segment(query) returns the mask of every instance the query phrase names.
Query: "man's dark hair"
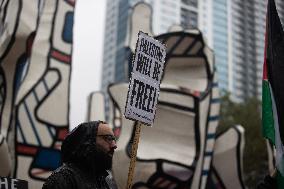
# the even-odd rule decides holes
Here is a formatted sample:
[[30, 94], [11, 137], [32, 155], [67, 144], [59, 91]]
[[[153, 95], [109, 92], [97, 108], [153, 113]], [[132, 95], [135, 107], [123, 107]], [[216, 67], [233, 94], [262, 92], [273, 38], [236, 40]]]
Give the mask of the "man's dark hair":
[[92, 155], [95, 154], [96, 148], [96, 138], [99, 124], [103, 123], [104, 124], [106, 123], [102, 121], [90, 121], [92, 122], [88, 122], [82, 123], [80, 124], [69, 133], [64, 140], [61, 147], [61, 158], [63, 163], [72, 163], [76, 164], [81, 167], [86, 168], [90, 162], [89, 162]]
[[92, 121], [90, 122], [82, 123], [75, 128], [67, 135], [62, 144], [61, 150], [62, 160], [64, 164], [57, 169], [49, 176], [47, 180], [43, 186], [43, 189], [66, 189], [91, 188], [108, 189], [113, 188], [106, 180], [109, 173], [107, 172], [111, 167], [112, 162], [112, 158], [99, 147], [97, 147], [96, 140], [99, 125], [107, 123], [100, 121]]

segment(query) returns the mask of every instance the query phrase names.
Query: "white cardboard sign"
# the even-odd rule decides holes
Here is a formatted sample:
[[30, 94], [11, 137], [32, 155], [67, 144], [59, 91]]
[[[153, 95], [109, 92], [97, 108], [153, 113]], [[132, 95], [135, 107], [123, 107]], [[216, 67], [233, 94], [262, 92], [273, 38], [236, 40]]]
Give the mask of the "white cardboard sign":
[[140, 121], [147, 125], [152, 125], [155, 117], [156, 107], [160, 89], [160, 85], [161, 79], [163, 73], [166, 53], [166, 49], [164, 45], [160, 42], [140, 31], [138, 35], [138, 40], [137, 40], [135, 53], [133, 61], [133, 68], [130, 81], [127, 99], [125, 110], [124, 114], [126, 118], [134, 120]]
[[12, 178], [4, 177], [0, 177], [0, 189], [28, 189], [28, 182], [25, 180], [21, 180]]

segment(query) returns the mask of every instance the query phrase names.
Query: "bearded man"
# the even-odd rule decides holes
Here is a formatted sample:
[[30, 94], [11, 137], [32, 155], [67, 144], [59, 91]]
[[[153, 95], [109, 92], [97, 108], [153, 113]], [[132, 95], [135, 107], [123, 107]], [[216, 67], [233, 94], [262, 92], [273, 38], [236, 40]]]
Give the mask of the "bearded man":
[[70, 132], [64, 140], [61, 149], [62, 161], [63, 165], [57, 169], [49, 176], [42, 189], [112, 189], [116, 187], [111, 175], [112, 159], [114, 151], [117, 147], [115, 138], [112, 130], [107, 123], [100, 121], [93, 121], [80, 124]]

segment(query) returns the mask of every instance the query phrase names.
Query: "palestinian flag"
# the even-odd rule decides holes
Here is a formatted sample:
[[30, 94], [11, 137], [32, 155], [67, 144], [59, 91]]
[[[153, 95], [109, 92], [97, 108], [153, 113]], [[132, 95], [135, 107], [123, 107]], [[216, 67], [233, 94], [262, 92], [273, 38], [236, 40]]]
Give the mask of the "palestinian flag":
[[284, 188], [284, 121], [284, 34], [283, 30], [276, 8], [274, 0], [269, 0], [267, 6], [266, 29], [264, 62], [263, 69], [263, 83], [262, 106], [262, 117], [263, 133], [264, 137], [268, 138], [275, 146], [276, 150], [276, 167], [278, 171], [278, 188]]

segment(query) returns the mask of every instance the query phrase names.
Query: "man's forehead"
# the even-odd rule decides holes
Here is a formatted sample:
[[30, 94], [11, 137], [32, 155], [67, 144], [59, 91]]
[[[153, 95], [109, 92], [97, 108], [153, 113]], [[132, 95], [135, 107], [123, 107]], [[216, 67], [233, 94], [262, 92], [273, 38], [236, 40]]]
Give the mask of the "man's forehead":
[[100, 135], [104, 135], [109, 134], [113, 135], [113, 131], [112, 130], [109, 126], [108, 124], [103, 124], [101, 123], [98, 128], [98, 133], [96, 134]]

